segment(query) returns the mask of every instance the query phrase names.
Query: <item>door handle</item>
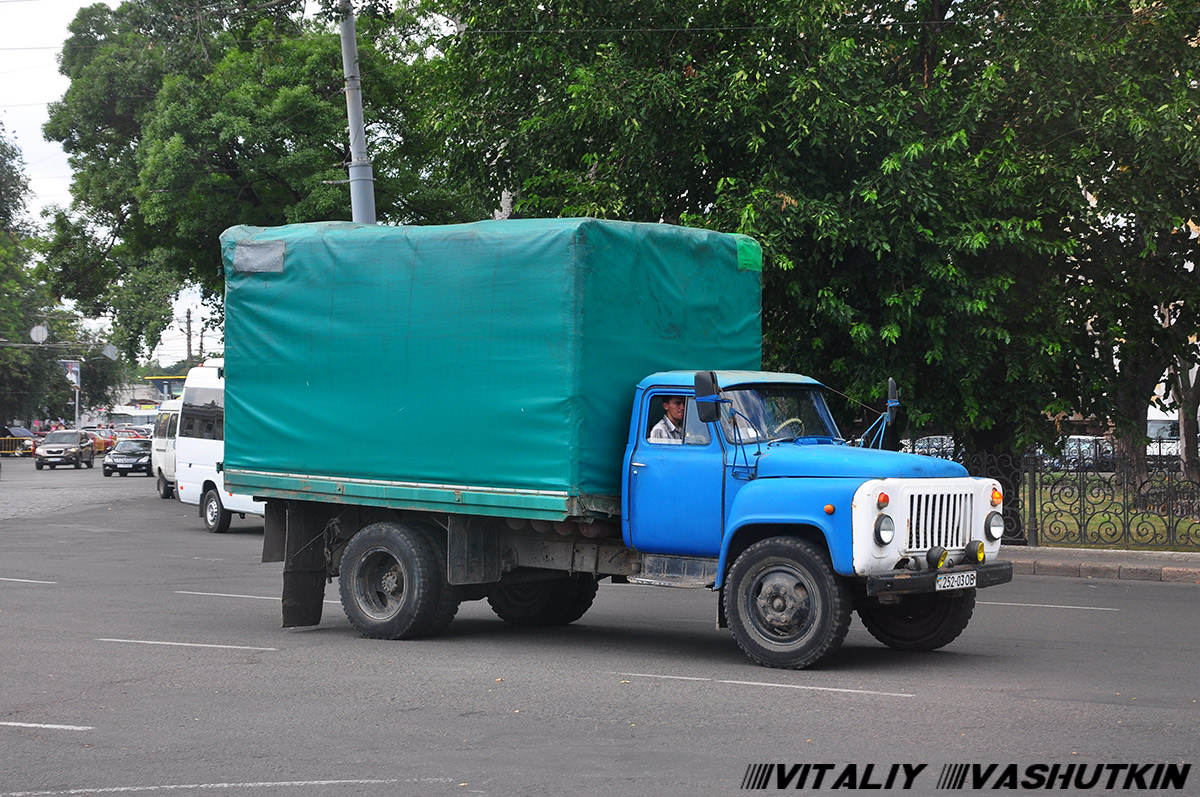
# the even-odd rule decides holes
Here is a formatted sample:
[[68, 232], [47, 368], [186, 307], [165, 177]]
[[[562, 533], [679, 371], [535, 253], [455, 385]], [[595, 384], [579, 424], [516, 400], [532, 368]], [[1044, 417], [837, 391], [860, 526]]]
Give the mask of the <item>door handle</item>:
[[631, 467], [643, 467], [647, 466], [644, 463], [632, 462], [630, 463]]

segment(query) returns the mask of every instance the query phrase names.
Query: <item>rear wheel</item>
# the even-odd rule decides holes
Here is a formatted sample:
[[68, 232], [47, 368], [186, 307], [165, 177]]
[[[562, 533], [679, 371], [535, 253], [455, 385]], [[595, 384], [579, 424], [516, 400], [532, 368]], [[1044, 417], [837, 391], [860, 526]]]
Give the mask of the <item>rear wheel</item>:
[[580, 573], [563, 578], [507, 584], [495, 584], [488, 591], [487, 600], [496, 615], [509, 624], [524, 627], [542, 627], [568, 624], [581, 618], [591, 606], [597, 593], [598, 583], [593, 575]]
[[454, 590], [444, 577], [444, 556], [437, 541], [416, 526], [382, 522], [366, 526], [353, 536], [345, 549], [340, 567], [339, 588], [343, 608], [351, 624], [364, 636], [385, 639], [406, 639], [432, 635], [444, 630], [456, 613], [458, 605]]
[[206, 529], [212, 533], [223, 533], [227, 531], [231, 523], [232, 513], [224, 509], [217, 489], [210, 489], [205, 495], [203, 501], [203, 510], [202, 515]]
[[810, 666], [838, 649], [847, 632], [851, 615], [851, 600], [844, 582], [836, 575], [825, 553], [811, 543], [797, 538], [775, 537], [753, 544], [737, 557], [730, 569], [724, 592], [725, 610], [732, 633], [739, 647], [754, 661], [768, 667], [795, 669]]
[[581, 618], [591, 607], [598, 592], [598, 581], [595, 576], [585, 573], [579, 573], [572, 576], [578, 583], [578, 591], [575, 598], [572, 602], [571, 607], [564, 617], [563, 624], [569, 624]]
[[976, 589], [970, 589], [955, 593], [926, 593], [905, 596], [899, 604], [862, 607], [857, 612], [867, 630], [879, 641], [893, 649], [911, 651], [928, 651], [943, 647], [958, 637], [969, 623], [976, 601]]

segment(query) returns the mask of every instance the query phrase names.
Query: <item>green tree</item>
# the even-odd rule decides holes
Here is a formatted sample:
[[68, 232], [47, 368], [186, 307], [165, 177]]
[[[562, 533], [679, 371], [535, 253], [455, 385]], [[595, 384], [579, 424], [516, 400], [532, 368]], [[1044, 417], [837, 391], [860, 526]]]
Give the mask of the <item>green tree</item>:
[[[130, 356], [152, 349], [170, 320], [170, 297], [186, 284], [198, 284], [208, 300], [222, 295], [218, 235], [233, 224], [268, 225], [351, 218], [345, 164], [349, 156], [340, 44], [335, 28], [302, 19], [303, 2], [270, 2], [249, 6], [237, 0], [194, 2], [132, 0], [113, 10], [99, 5], [80, 10], [63, 53], [62, 70], [72, 81], [63, 101], [52, 106], [46, 136], [63, 143], [75, 170], [73, 209], [54, 216], [46, 258], [46, 277], [60, 294], [76, 300], [92, 314], [114, 313], [114, 333]], [[376, 192], [380, 219], [393, 222], [458, 220], [455, 199], [431, 180], [425, 162], [432, 148], [409, 123], [412, 18], [392, 16], [363, 20], [359, 60], [370, 114], [367, 138], [378, 157]]]
[[15, 420], [27, 421], [38, 413], [41, 395], [40, 389], [51, 372], [52, 361], [37, 350], [29, 340], [27, 332], [39, 322], [39, 315], [52, 303], [30, 274], [24, 213], [27, 185], [21, 153], [0, 124], [0, 424]]
[[[1165, 281], [1138, 280], [1138, 246], [1113, 251], [1114, 217], [1145, 220], [1141, 242], [1165, 238], [1192, 214], [1184, 184], [1158, 197], [1151, 175], [1172, 174], [1172, 184], [1195, 178], [1196, 137], [1184, 134], [1196, 118], [1196, 18], [1181, 3], [1033, 2], [761, 2], [734, 0], [708, 4], [647, 0], [612, 9], [587, 3], [450, 2], [433, 4], [458, 26], [438, 44], [443, 55], [429, 70], [427, 92], [450, 98], [430, 116], [450, 144], [447, 166], [499, 205], [503, 191], [517, 196], [517, 212], [546, 215], [583, 213], [648, 221], [679, 221], [754, 234], [765, 247], [765, 354], [769, 366], [815, 373], [859, 398], [880, 399], [886, 375], [897, 376], [914, 424], [950, 431], [969, 450], [1006, 451], [1059, 435], [1047, 416], [1080, 408], [1105, 418], [1145, 411], [1114, 399], [1134, 381], [1113, 362], [1141, 362], [1160, 375], [1162, 327], [1154, 309], [1192, 292], [1177, 256]], [[1137, 187], [1119, 188], [1126, 168], [1163, 135], [1171, 140]], [[1103, 304], [1085, 263], [1108, 263]], [[1134, 212], [1136, 202], [1155, 204], [1154, 213]], [[1127, 307], [1128, 322], [1110, 321]]]

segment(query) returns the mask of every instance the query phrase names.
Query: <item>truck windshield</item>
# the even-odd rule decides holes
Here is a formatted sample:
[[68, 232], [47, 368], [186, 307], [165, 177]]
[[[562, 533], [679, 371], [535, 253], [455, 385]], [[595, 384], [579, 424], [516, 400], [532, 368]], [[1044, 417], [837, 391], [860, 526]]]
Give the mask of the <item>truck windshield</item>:
[[738, 442], [778, 442], [808, 438], [823, 438], [829, 440], [840, 440], [840, 434], [826, 404], [821, 390], [803, 386], [753, 386], [723, 390], [720, 397], [732, 403], [722, 407], [721, 422], [727, 440]]

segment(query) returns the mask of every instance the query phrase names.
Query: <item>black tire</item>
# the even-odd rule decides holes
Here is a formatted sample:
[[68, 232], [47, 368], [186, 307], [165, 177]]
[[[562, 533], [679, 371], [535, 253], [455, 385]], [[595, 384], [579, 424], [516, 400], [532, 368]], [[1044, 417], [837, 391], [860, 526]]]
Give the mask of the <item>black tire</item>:
[[595, 576], [585, 573], [577, 573], [572, 576], [578, 583], [578, 590], [569, 610], [562, 620], [562, 624], [570, 624], [583, 617], [591, 607], [597, 594], [599, 582]]
[[928, 593], [905, 596], [899, 604], [863, 606], [858, 609], [859, 617], [872, 636], [890, 648], [908, 651], [929, 651], [943, 647], [958, 637], [967, 626], [972, 616], [976, 600], [976, 589], [970, 589], [954, 593]]
[[217, 490], [212, 488], [204, 494], [201, 513], [206, 529], [212, 533], [223, 533], [227, 531], [231, 523], [232, 513], [224, 508]]
[[56, 464], [50, 464], [48, 467], [52, 470], [56, 469]]
[[166, 480], [164, 475], [160, 472], [157, 477], [156, 489], [158, 494], [161, 499], [170, 499], [173, 494], [173, 485]]
[[42, 470], [43, 468], [43, 463], [39, 461], [35, 461], [35, 469], [38, 470]]
[[349, 621], [364, 637], [384, 639], [409, 639], [437, 634], [448, 625], [457, 611], [458, 603], [453, 589], [445, 577], [444, 555], [434, 537], [419, 527], [381, 522], [366, 526], [354, 535], [345, 548], [340, 566], [339, 589], [343, 608]]
[[106, 477], [111, 477], [112, 475], [112, 471], [104, 470], [103, 472], [103, 476]]
[[773, 668], [800, 669], [814, 664], [837, 650], [845, 639], [851, 616], [851, 598], [844, 582], [834, 571], [826, 554], [810, 542], [796, 538], [775, 537], [753, 544], [737, 557], [729, 571], [724, 591], [725, 612], [734, 638], [740, 648], [756, 663]]
[[88, 460], [86, 464], [89, 469], [94, 468], [95, 460], [94, 452], [93, 455]]
[[119, 474], [122, 477], [126, 477], [128, 474], [128, 472], [126, 471], [120, 471]]
[[582, 617], [591, 606], [597, 591], [597, 580], [589, 574], [575, 574], [564, 578], [493, 585], [488, 591], [487, 600], [493, 611], [499, 618], [512, 625], [523, 627], [543, 627], [569, 624]]
[[81, 469], [83, 466], [82, 454], [74, 461], [73, 465], [75, 469]]

